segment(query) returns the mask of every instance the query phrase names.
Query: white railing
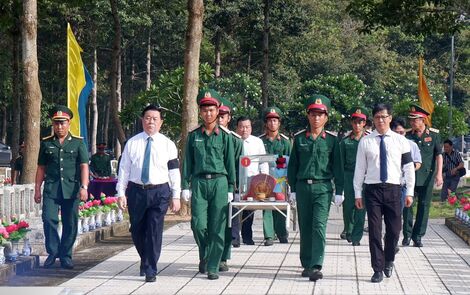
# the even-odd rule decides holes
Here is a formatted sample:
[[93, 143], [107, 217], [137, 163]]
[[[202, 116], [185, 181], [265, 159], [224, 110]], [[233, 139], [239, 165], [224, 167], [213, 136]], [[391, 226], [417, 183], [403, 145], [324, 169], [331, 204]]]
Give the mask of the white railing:
[[10, 221], [11, 217], [15, 216], [20, 219], [24, 218], [39, 217], [41, 213], [41, 204], [36, 204], [34, 201], [34, 184], [27, 184], [23, 185], [15, 185], [11, 186], [9, 185], [0, 187], [0, 219]]

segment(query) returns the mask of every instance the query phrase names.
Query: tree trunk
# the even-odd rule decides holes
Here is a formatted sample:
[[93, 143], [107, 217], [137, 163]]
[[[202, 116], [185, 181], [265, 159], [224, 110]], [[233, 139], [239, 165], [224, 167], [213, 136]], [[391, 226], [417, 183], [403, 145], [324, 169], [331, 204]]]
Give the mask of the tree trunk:
[[261, 87], [262, 89], [262, 99], [263, 107], [268, 107], [269, 87], [268, 82], [269, 84], [269, 30], [270, 32], [269, 23], [269, 18], [270, 0], [264, 0], [264, 21], [263, 44], [263, 71]]
[[[122, 61], [121, 57], [118, 61], [117, 82], [117, 88], [118, 90], [116, 91], [117, 97], [116, 95], [117, 108], [118, 112], [120, 112], [122, 107], [122, 98], [121, 94], [122, 84], [122, 67], [121, 63]], [[118, 133], [114, 132], [115, 137], [116, 135], [116, 142], [114, 150], [115, 155], [118, 159], [121, 153], [121, 147], [120, 140], [118, 137]], [[124, 136], [124, 141], [122, 141], [122, 144], [124, 144], [125, 138]]]
[[221, 34], [220, 30], [217, 30], [215, 38], [215, 42], [214, 46], [215, 50], [215, 78], [219, 78], [221, 74]]
[[37, 43], [37, 0], [23, 0], [22, 33], [23, 76], [24, 90], [24, 106], [22, 110], [25, 119], [25, 130], [24, 134], [25, 140], [25, 150], [23, 172], [21, 175], [21, 183], [34, 183], [36, 171], [39, 148], [40, 126], [40, 108], [42, 99], [42, 95], [39, 83], [38, 74]]
[[[105, 114], [105, 116], [103, 124], [104, 129], [103, 130], [103, 141], [105, 141], [109, 143], [112, 143], [112, 142], [109, 137], [109, 132], [110, 114], [110, 104], [109, 99], [107, 102], [103, 104], [103, 114]], [[112, 148], [112, 144], [110, 144], [108, 148]]]
[[200, 48], [202, 37], [202, 31], [204, 7], [203, 0], [188, 0], [187, 8], [188, 10], [188, 21], [185, 42], [184, 67], [184, 86], [183, 103], [182, 126], [182, 134], [181, 147], [184, 148], [189, 131], [196, 127], [198, 122], [198, 109], [196, 99], [198, 90], [199, 76], [199, 70]]
[[6, 106], [2, 106], [1, 108], [2, 116], [1, 115], [2, 121], [1, 126], [0, 137], [0, 141], [6, 143], [7, 135], [7, 123], [8, 121], [7, 116], [8, 116], [7, 112], [7, 108]]
[[118, 13], [117, 0], [110, 0], [111, 8], [113, 17], [115, 34], [113, 42], [112, 59], [111, 78], [111, 86], [110, 109], [110, 114], [113, 124], [113, 129], [115, 133], [117, 138], [122, 145], [125, 140], [125, 134], [119, 118], [119, 110], [118, 105], [121, 99], [120, 71], [119, 69], [120, 65], [121, 51], [121, 35], [122, 33], [120, 21]]
[[[20, 49], [19, 50], [20, 43], [21, 33], [19, 29], [20, 24], [17, 24], [11, 33], [12, 41], [12, 77], [13, 81], [12, 88], [12, 95], [13, 105], [12, 103], [13, 110], [20, 110], [21, 106], [21, 98], [19, 94], [20, 78], [19, 66], [20, 62], [20, 55], [19, 57]], [[19, 143], [21, 136], [20, 130], [24, 130], [21, 127], [21, 112], [13, 112], [12, 117], [13, 117], [12, 130], [18, 131], [12, 133], [12, 158], [15, 160], [19, 153]], [[14, 5], [18, 5], [18, 1], [14, 1]], [[15, 7], [13, 11], [18, 11]]]
[[97, 97], [97, 73], [98, 69], [97, 62], [97, 50], [95, 46], [93, 53], [93, 80], [94, 86], [92, 92], [91, 108], [92, 118], [91, 142], [91, 153], [92, 155], [96, 153], [97, 136], [98, 124], [99, 114], [98, 116]]
[[152, 51], [151, 42], [151, 37], [150, 28], [148, 38], [147, 48], [146, 65], [147, 65], [146, 69], [147, 73], [146, 82], [146, 90], [149, 90], [151, 85], [151, 55]]

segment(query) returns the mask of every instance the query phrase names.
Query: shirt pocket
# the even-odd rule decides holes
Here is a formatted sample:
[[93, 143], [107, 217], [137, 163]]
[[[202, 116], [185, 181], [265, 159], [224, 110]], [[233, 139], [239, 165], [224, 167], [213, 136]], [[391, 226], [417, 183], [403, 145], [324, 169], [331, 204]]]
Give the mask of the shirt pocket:
[[63, 156], [64, 160], [74, 160], [77, 156], [78, 155], [77, 150], [70, 148], [64, 148], [63, 151]]

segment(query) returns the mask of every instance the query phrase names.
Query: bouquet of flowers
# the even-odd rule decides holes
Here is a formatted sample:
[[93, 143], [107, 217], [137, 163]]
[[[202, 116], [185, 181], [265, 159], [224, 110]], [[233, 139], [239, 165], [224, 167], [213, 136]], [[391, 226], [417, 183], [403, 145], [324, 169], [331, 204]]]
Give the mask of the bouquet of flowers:
[[22, 239], [26, 236], [27, 232], [30, 231], [29, 226], [29, 224], [24, 220], [15, 220], [10, 224], [4, 224], [4, 227], [9, 236], [8, 240], [11, 241], [18, 241]]
[[0, 246], [1, 246], [8, 242], [9, 238], [9, 234], [8, 232], [3, 225], [0, 224]]

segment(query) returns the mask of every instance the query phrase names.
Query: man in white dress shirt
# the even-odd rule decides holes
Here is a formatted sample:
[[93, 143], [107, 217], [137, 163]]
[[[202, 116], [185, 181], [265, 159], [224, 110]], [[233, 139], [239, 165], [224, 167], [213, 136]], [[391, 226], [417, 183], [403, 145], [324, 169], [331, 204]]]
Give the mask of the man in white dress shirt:
[[117, 191], [120, 207], [124, 209], [128, 203], [131, 228], [131, 233], [133, 241], [141, 259], [140, 270], [140, 275], [145, 277], [146, 282], [155, 282], [157, 273], [157, 263], [161, 252], [164, 217], [169, 206], [174, 213], [180, 209], [180, 187], [181, 179], [176, 145], [168, 138], [159, 132], [163, 122], [163, 116], [162, 109], [154, 105], [149, 105], [142, 112], [142, 123], [144, 131], [136, 135], [128, 140], [123, 151], [118, 176]]
[[[251, 136], [252, 130], [251, 120], [246, 117], [240, 117], [237, 121], [237, 128], [236, 132], [242, 137], [243, 143], [243, 156], [252, 155], [264, 155], [266, 152], [263, 141], [259, 138], [252, 135]], [[243, 221], [241, 230], [243, 243], [247, 245], [254, 245], [252, 227], [254, 216], [254, 211], [244, 210], [242, 216]], [[274, 228], [272, 214], [264, 214], [263, 210], [263, 229], [265, 241], [265, 246], [272, 246], [274, 238]], [[252, 162], [247, 168], [245, 176], [249, 179], [254, 176], [260, 173], [269, 174], [269, 166], [265, 163], [260, 164]]]
[[[361, 140], [358, 147], [354, 177], [355, 203], [357, 208], [362, 209], [364, 199], [368, 217], [369, 235], [369, 247], [371, 255], [371, 262], [374, 273], [371, 279], [372, 282], [382, 282], [384, 273], [387, 278], [392, 275], [394, 264], [396, 246], [398, 241], [401, 227], [401, 190], [400, 181], [403, 172], [406, 185], [405, 207], [410, 207], [413, 201], [415, 178], [414, 167], [410, 151], [410, 146], [406, 138], [390, 130], [390, 123], [392, 119], [391, 106], [387, 104], [376, 104], [373, 109], [373, 119], [376, 130]], [[384, 247], [382, 247], [382, 215], [386, 226]], [[363, 184], [365, 184], [363, 197]]]

